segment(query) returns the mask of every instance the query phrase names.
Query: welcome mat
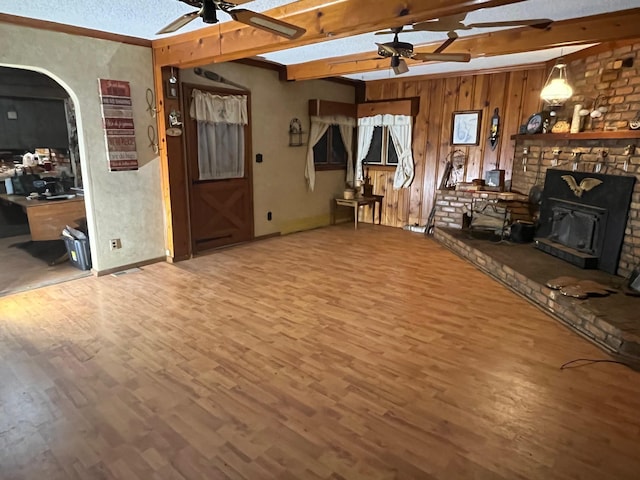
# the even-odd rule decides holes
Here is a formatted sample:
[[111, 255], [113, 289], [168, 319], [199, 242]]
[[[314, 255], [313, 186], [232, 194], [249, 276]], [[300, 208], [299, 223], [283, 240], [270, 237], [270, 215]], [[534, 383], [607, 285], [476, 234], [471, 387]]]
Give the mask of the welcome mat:
[[31, 241], [16, 243], [9, 246], [11, 247], [18, 248], [26, 252], [35, 258], [41, 260], [49, 265], [54, 265], [58, 259], [67, 253], [67, 249], [63, 240], [50, 240], [48, 241]]

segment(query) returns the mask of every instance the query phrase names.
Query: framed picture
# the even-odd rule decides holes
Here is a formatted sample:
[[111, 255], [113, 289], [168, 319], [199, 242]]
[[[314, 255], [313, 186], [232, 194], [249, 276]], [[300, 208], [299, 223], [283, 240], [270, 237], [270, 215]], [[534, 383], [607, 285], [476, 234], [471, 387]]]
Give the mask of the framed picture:
[[451, 145], [478, 145], [479, 141], [481, 125], [481, 110], [476, 110], [472, 111], [465, 111], [453, 112], [452, 117], [452, 126]]

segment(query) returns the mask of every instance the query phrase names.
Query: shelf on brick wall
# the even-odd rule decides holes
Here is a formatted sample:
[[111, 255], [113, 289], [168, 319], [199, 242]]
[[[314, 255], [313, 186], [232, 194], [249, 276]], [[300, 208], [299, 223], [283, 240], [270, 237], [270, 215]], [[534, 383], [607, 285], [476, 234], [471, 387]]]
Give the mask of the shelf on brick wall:
[[512, 140], [542, 140], [546, 141], [565, 140], [605, 140], [628, 139], [633, 139], [640, 138], [640, 130], [621, 130], [617, 131], [596, 131], [590, 132], [568, 133], [529, 134], [518, 134], [510, 136]]

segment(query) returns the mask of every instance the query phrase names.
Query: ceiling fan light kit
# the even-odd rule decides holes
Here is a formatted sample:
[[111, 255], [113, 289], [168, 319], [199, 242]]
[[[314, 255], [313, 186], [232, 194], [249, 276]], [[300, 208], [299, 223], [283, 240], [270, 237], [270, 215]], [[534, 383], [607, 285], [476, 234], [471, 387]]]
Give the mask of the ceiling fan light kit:
[[551, 106], [554, 107], [563, 105], [566, 101], [570, 99], [573, 94], [573, 90], [568, 81], [567, 66], [563, 59], [559, 58], [556, 63], [552, 68], [540, 95], [541, 99]]
[[407, 73], [409, 70], [408, 66], [405, 60], [400, 58], [396, 56], [394, 56], [391, 60], [391, 66], [396, 76], [397, 75]]

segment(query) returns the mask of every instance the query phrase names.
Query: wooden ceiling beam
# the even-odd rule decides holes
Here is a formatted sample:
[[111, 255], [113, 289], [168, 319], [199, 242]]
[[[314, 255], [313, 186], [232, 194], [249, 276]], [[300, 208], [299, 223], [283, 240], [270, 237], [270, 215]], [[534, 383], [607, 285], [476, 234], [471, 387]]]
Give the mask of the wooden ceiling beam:
[[307, 29], [306, 33], [296, 40], [290, 40], [232, 21], [187, 33], [153, 41], [154, 57], [157, 66], [191, 67], [240, 59], [271, 52], [359, 34], [480, 9], [518, 3], [524, 0], [432, 0], [428, 2], [421, 0], [380, 0], [373, 6], [371, 0], [301, 0], [263, 13]]
[[[590, 17], [554, 22], [548, 29], [543, 31], [526, 27], [499, 31], [486, 34], [460, 38], [447, 49], [445, 53], [470, 53], [473, 58], [495, 56], [548, 49], [554, 47], [582, 45], [634, 38], [639, 36], [638, 26], [640, 22], [640, 8], [610, 13]], [[389, 68], [389, 59], [370, 59], [377, 54], [374, 48], [371, 52], [331, 58], [287, 66], [287, 80], [305, 80], [352, 74]], [[431, 47], [435, 49], [438, 43], [427, 45], [415, 45], [422, 51]], [[408, 65], [418, 65], [424, 63], [408, 60]]]

